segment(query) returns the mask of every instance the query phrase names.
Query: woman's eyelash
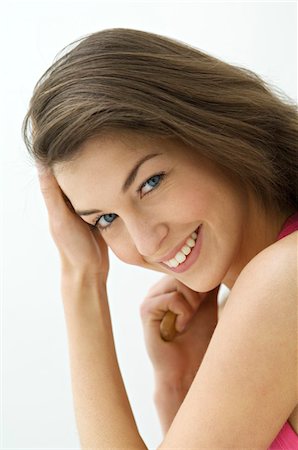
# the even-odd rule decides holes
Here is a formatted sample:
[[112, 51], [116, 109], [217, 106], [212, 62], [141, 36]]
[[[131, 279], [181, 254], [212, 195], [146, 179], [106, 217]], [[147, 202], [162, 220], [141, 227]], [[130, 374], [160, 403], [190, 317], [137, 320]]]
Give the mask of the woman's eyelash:
[[[151, 180], [156, 177], [160, 177], [159, 181], [156, 187], [154, 187], [149, 191], [143, 195], [143, 197], [149, 194], [154, 191], [159, 187], [163, 180], [165, 176], [165, 172], [161, 172], [150, 177], [144, 182], [139, 186], [136, 192], [141, 193], [142, 188]], [[95, 223], [93, 225], [89, 224], [91, 230], [100, 229], [101, 231], [105, 231], [106, 230], [111, 226], [113, 222], [110, 225], [103, 227], [98, 224], [99, 221], [105, 214], [104, 215], [97, 216], [95, 219]], [[106, 214], [106, 215], [110, 215], [108, 214]]]
[[143, 187], [151, 180], [156, 177], [160, 177], [159, 183], [157, 184], [158, 185], [143, 195], [144, 196], [150, 193], [156, 189], [158, 187], [159, 187], [165, 176], [165, 172], [162, 172], [154, 175], [153, 175], [147, 179], [144, 183], [141, 184], [137, 190], [137, 193], [140, 193]]

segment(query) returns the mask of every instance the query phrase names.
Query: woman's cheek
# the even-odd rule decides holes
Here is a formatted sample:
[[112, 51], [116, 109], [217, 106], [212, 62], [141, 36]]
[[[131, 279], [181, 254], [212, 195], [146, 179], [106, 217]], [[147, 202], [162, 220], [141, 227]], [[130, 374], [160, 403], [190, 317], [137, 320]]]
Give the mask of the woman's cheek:
[[135, 265], [140, 266], [144, 265], [144, 262], [142, 258], [137, 251], [131, 244], [127, 243], [128, 244], [123, 243], [118, 245], [114, 243], [110, 243], [110, 245], [107, 241], [108, 246], [115, 255], [117, 257], [123, 262], [127, 264]]

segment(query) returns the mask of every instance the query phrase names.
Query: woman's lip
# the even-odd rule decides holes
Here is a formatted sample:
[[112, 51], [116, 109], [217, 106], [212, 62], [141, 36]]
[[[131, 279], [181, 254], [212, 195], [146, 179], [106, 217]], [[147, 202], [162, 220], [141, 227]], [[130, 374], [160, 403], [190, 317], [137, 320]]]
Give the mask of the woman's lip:
[[185, 271], [189, 269], [194, 263], [197, 259], [200, 253], [202, 242], [202, 225], [200, 225], [196, 232], [198, 233], [198, 236], [196, 240], [195, 246], [193, 247], [191, 252], [187, 257], [185, 261], [177, 266], [176, 268], [167, 266], [167, 265], [162, 262], [160, 262], [161, 265], [168, 270], [169, 270], [176, 273], [180, 273]]
[[199, 227], [197, 227], [194, 231], [190, 233], [188, 237], [183, 240], [177, 247], [165, 256], [158, 261], [156, 262], [161, 263], [165, 262], [163, 261], [168, 261], [173, 258], [174, 258], [176, 254], [180, 251], [186, 242], [188, 238], [190, 238], [192, 233], [194, 232], [198, 232]]

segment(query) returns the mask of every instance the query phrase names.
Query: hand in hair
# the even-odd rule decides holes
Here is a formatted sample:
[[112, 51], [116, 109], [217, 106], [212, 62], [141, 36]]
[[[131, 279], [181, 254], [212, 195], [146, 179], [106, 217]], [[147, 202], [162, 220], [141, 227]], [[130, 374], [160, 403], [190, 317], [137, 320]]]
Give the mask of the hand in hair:
[[97, 229], [91, 230], [89, 225], [80, 218], [75, 212], [71, 204], [62, 191], [51, 169], [37, 166], [40, 186], [47, 209], [51, 234], [60, 254], [62, 271], [62, 275], [92, 276], [94, 275], [99, 277], [101, 282], [106, 284], [109, 268], [108, 248]]

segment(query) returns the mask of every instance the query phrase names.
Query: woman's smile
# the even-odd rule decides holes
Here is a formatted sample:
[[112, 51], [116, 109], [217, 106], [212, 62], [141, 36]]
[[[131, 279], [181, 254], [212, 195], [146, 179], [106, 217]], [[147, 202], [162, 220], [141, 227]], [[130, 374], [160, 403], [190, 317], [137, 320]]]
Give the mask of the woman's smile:
[[170, 270], [176, 273], [181, 273], [189, 269], [194, 263], [197, 259], [199, 255], [202, 244], [202, 234], [201, 230], [202, 226], [201, 224], [184, 242], [177, 251], [171, 252], [170, 257], [168, 257], [162, 261], [160, 261], [160, 264]]

